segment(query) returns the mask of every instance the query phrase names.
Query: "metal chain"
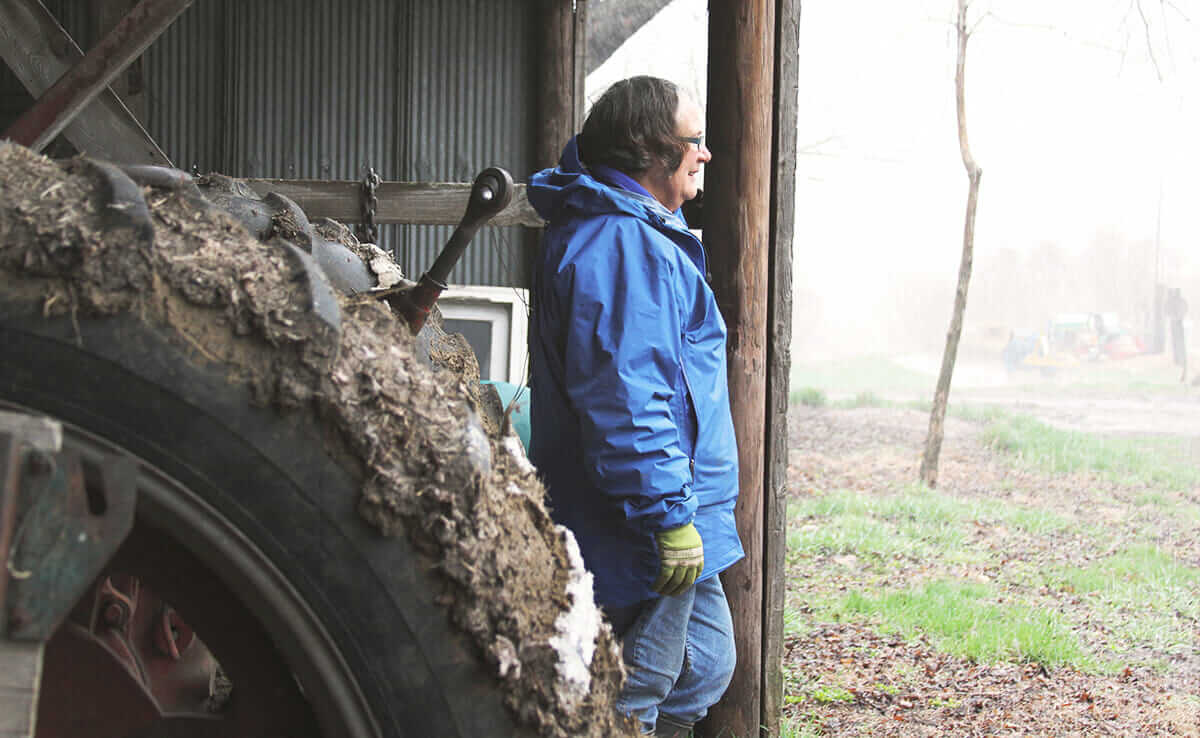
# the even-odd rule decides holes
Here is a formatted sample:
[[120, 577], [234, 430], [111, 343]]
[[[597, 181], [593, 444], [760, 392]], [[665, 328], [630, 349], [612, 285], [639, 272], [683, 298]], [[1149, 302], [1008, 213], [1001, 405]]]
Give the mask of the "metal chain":
[[378, 244], [378, 230], [375, 220], [378, 203], [377, 191], [381, 180], [373, 167], [368, 167], [368, 171], [362, 182], [362, 220], [359, 237], [362, 242]]

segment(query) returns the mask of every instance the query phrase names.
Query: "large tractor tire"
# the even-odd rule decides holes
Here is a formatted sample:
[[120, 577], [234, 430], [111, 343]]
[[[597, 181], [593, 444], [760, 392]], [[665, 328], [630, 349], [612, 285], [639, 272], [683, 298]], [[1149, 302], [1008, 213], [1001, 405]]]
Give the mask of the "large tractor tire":
[[[442, 459], [430, 445], [427, 424], [449, 416], [391, 418], [406, 434], [399, 448], [353, 424], [360, 410], [365, 423], [403, 391], [442, 399], [446, 409], [471, 405], [439, 388], [408, 359], [390, 368], [414, 376], [410, 387], [362, 369], [379, 351], [399, 351], [374, 334], [391, 329], [386, 307], [337, 298], [312, 258], [291, 246], [279, 245], [272, 261], [237, 262], [239, 244], [228, 251], [230, 284], [214, 284], [190, 265], [216, 236], [200, 232], [196, 247], [168, 254], [160, 240], [182, 225], [168, 217], [153, 218], [155, 232], [106, 210], [112, 179], [77, 162], [66, 166], [61, 188], [83, 187], [80, 222], [64, 227], [62, 218], [0, 218], [0, 409], [50, 417], [63, 423], [66, 446], [94, 466], [111, 457], [131, 457], [137, 470], [135, 526], [105, 573], [136, 577], [177, 611], [211, 652], [233, 691], [210, 716], [140, 716], [141, 695], [124, 695], [132, 707], [99, 693], [107, 686], [81, 673], [60, 631], [48, 644], [41, 702], [44, 731], [95, 736], [97, 721], [110, 720], [112, 736], [345, 736], [351, 738], [415, 736], [620, 735], [627, 729], [609, 713], [620, 670], [610, 632], [598, 623], [589, 694], [561, 707], [562, 685], [526, 693], [547, 650], [517, 639], [539, 616], [461, 601], [467, 584], [494, 585], [481, 572], [528, 568], [545, 580], [500, 582], [517, 597], [548, 597], [567, 610], [573, 598], [563, 593], [570, 574], [560, 540], [533, 493], [520, 501], [521, 525], [499, 520], [485, 536], [467, 530], [464, 515], [486, 518], [489, 500], [468, 511], [442, 488], [464, 483], [484, 491], [497, 463], [471, 414], [437, 437], [452, 447]], [[546, 558], [514, 565], [495, 552], [461, 548], [520, 535], [517, 547]], [[258, 291], [272, 263], [302, 297], [280, 305]], [[0, 145], [8, 166], [61, 167]], [[145, 191], [151, 210], [171, 195]], [[560, 594], [524, 590], [556, 583]], [[237, 230], [233, 220], [216, 220], [228, 235]], [[356, 344], [353, 333], [378, 339], [367, 346]], [[411, 490], [394, 490], [395, 479], [409, 479]]]
[[[484, 672], [462, 635], [449, 627], [444, 609], [432, 601], [438, 588], [404, 538], [382, 539], [356, 511], [358, 482], [326, 454], [317, 420], [298, 412], [282, 421], [274, 411], [253, 407], [247, 392], [183, 356], [178, 343], [128, 319], [43, 319], [25, 305], [2, 303], [0, 395], [10, 408], [45, 414], [66, 423], [67, 440], [88, 454], [131, 454], [140, 465], [136, 524], [119, 557], [124, 573], [139, 575], [182, 612], [229, 674], [239, 700], [240, 674], [262, 666], [253, 663], [240, 670], [243, 654], [278, 654], [312, 704], [318, 722], [297, 725], [292, 714], [268, 716], [308, 736], [505, 736], [518, 734], [495, 689], [495, 677]], [[252, 616], [234, 622], [260, 623], [259, 643], [245, 644], [245, 632], [233, 632], [223, 620], [232, 608], [245, 608]], [[196, 560], [184, 575], [177, 559], [188, 554]], [[63, 709], [48, 693], [42, 712]], [[199, 607], [185, 605], [193, 596], [201, 600]]]

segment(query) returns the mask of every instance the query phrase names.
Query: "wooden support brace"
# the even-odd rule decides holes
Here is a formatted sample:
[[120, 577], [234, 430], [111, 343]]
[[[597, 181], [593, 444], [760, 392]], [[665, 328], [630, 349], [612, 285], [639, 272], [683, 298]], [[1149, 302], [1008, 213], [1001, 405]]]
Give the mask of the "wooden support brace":
[[[0, 55], [33, 98], [39, 98], [84, 55], [77, 44], [39, 0], [6, 0], [0, 3]], [[90, 156], [114, 162], [170, 166], [171, 162], [113, 91], [106, 88], [62, 131], [76, 149]]]
[[[376, 224], [458, 225], [466, 209], [472, 187], [471, 183], [429, 183], [382, 181], [376, 191], [378, 201], [375, 219]], [[285, 196], [297, 203], [310, 218], [328, 217], [342, 222], [355, 223], [361, 220], [361, 184], [356, 181], [261, 179], [245, 179], [245, 183], [262, 196], [271, 191]], [[527, 200], [525, 184], [517, 184], [514, 188], [512, 202], [487, 223], [493, 226], [523, 226], [539, 228], [545, 224]]]
[[3, 137], [40, 151], [71, 122], [80, 111], [108, 87], [109, 83], [131, 63], [191, 4], [192, 0], [143, 0], [75, 65], [46, 91], [31, 108], [6, 131]]

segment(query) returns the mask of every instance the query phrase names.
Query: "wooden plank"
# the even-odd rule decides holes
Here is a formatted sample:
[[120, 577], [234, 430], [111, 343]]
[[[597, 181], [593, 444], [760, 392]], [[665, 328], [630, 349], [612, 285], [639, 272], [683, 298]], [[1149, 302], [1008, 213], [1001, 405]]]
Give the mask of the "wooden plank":
[[[4, 0], [0, 5], [0, 55], [34, 98], [39, 98], [84, 55], [79, 47], [38, 0]], [[171, 166], [171, 162], [115, 94], [106, 88], [62, 132], [80, 152], [102, 159], [118, 162]]]
[[[457, 225], [466, 211], [472, 183], [430, 183], [382, 181], [377, 190], [378, 203], [375, 220], [379, 224], [391, 223], [435, 225]], [[346, 223], [356, 223], [361, 220], [362, 186], [356, 181], [278, 179], [244, 179], [245, 183], [261, 195], [276, 192], [296, 202], [311, 219], [326, 217]], [[523, 226], [539, 228], [545, 224], [526, 199], [526, 185], [516, 183], [511, 203], [487, 224], [494, 226]]]
[[19, 642], [0, 638], [0, 738], [30, 738], [34, 735], [38, 693], [41, 679], [44, 643], [40, 642]]
[[770, 238], [775, 21], [775, 0], [746, 0], [742, 2], [713, 2], [709, 3], [708, 123], [706, 136], [714, 157], [707, 167], [704, 241], [708, 245], [716, 295], [729, 331], [727, 349], [729, 386], [739, 457], [739, 497], [736, 508], [737, 526], [747, 557], [722, 575], [732, 612], [739, 663], [730, 687], [702, 725], [701, 735], [758, 736], [762, 706], [762, 663], [765, 452], [768, 282], [768, 246]]
[[786, 554], [789, 378], [791, 365], [790, 346], [792, 331], [792, 273], [795, 214], [799, 58], [798, 53], [801, 0], [776, 0], [773, 160], [769, 290], [767, 364], [766, 484], [764, 514], [764, 581], [762, 695], [761, 724], [768, 736], [780, 736], [784, 686], [782, 662], [784, 650], [783, 636], [786, 587]]
[[141, 0], [138, 5], [45, 92], [40, 96], [35, 104], [5, 131], [4, 136], [39, 151], [58, 135], [88, 104], [108, 88], [108, 84], [123, 71], [191, 4], [192, 0]]

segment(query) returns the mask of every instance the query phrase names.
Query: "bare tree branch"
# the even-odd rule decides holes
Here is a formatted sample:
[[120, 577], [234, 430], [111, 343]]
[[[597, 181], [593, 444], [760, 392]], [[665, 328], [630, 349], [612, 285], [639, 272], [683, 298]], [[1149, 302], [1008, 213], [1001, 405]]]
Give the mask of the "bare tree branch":
[[1154, 51], [1154, 46], [1151, 34], [1151, 28], [1150, 23], [1142, 7], [1141, 0], [1134, 0], [1138, 12], [1143, 24], [1148, 54], [1155, 71], [1156, 76], [1159, 82], [1163, 82], [1163, 77], [1156, 57]]
[[972, 36], [985, 19], [992, 17], [992, 13], [988, 11], [979, 16], [967, 33], [968, 38]]
[[1121, 47], [1120, 64], [1118, 70], [1119, 73], [1123, 72], [1129, 46], [1131, 34], [1130, 28], [1129, 18], [1134, 8], [1134, 4], [1136, 0], [1130, 0], [1130, 5], [1127, 9], [1121, 21], [1119, 28], [1124, 29], [1125, 33], [1124, 41]]
[[969, 177], [973, 177], [978, 168], [971, 154], [968, 142], [965, 106], [965, 75], [966, 49], [970, 34], [966, 24], [967, 10], [969, 4], [967, 0], [958, 0], [959, 4], [958, 31], [958, 51], [956, 63], [956, 107], [960, 152]]
[[1052, 33], [1060, 36], [1064, 39], [1081, 46], [1095, 49], [1119, 55], [1123, 53], [1128, 44], [1119, 47], [1089, 39], [1081, 38], [1058, 26], [1051, 24], [1022, 22], [1013, 20], [989, 11], [986, 15], [990, 23], [1016, 29]]
[[950, 387], [961, 331], [973, 261], [974, 226], [982, 171], [975, 161], [969, 147], [965, 107], [965, 65], [967, 44], [970, 34], [967, 24], [967, 0], [958, 0], [957, 36], [958, 40], [955, 82], [958, 135], [961, 156], [968, 176], [968, 195], [963, 237], [962, 255], [952, 317], [935, 392], [928, 433], [919, 472], [919, 480], [930, 488], [936, 486], [940, 451], [944, 433], [944, 421]]
[[1166, 16], [1166, 6], [1164, 1], [1160, 0], [1160, 13], [1162, 20], [1163, 36], [1168, 60], [1170, 60], [1173, 72], [1175, 67], [1173, 50], [1171, 43], [1170, 28]]
[[1189, 16], [1180, 9], [1175, 3], [1170, 0], [1160, 0], [1162, 5], [1175, 11], [1183, 20], [1189, 24], [1193, 23], [1192, 22]]

